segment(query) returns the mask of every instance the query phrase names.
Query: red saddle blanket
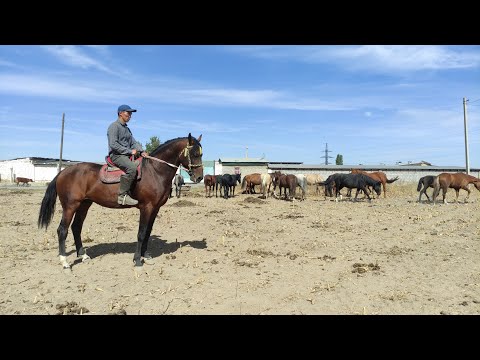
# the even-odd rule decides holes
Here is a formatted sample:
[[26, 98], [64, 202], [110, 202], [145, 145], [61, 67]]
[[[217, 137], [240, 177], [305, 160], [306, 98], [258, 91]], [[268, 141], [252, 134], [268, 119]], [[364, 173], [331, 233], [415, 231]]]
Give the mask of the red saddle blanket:
[[[101, 167], [99, 176], [100, 180], [104, 183], [119, 183], [121, 175], [125, 174], [125, 172], [119, 168], [114, 165], [111, 161], [109, 156], [106, 156], [106, 163]], [[141, 180], [141, 166], [143, 158], [144, 157], [140, 157], [134, 161], [137, 163], [137, 180]]]

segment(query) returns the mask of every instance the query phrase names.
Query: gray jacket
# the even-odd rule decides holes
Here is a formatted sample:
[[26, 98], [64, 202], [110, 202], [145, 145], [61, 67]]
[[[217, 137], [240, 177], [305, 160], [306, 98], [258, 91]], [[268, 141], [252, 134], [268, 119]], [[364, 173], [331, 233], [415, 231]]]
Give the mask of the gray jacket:
[[127, 125], [128, 124], [122, 124], [120, 120], [118, 119], [110, 125], [107, 132], [108, 141], [109, 149], [109, 155], [113, 154], [122, 155], [131, 155], [133, 148], [140, 152], [144, 151], [141, 143], [136, 141]]

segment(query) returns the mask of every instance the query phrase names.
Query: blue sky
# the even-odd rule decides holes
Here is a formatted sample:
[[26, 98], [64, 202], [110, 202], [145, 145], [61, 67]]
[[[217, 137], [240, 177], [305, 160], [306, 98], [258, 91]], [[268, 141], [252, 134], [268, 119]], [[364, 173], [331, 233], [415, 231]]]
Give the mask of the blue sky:
[[107, 152], [107, 128], [116, 118], [116, 108], [123, 103], [137, 109], [129, 124], [135, 138], [144, 145], [155, 135], [163, 142], [173, 138], [202, 134], [204, 161], [225, 158], [265, 158], [270, 161], [298, 161], [307, 164], [323, 164], [327, 142], [331, 164], [340, 153], [346, 165], [365, 165], [406, 163], [424, 160], [436, 165], [465, 166], [463, 97], [467, 98], [469, 154], [470, 167], [480, 167], [480, 46], [315, 46], [205, 45], [119, 46], [23, 46], [0, 45], [0, 160], [32, 156], [58, 159], [60, 151], [62, 113], [65, 113], [63, 159], [102, 162]]

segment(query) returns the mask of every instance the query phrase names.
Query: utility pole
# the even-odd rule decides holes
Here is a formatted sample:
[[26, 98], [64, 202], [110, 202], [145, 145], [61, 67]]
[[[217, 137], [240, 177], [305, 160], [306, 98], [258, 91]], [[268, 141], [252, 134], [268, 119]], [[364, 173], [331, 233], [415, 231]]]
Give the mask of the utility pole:
[[325, 154], [324, 156], [321, 156], [321, 158], [325, 158], [325, 165], [329, 165], [328, 160], [328, 158], [333, 158], [333, 157], [328, 155], [329, 151], [330, 152], [332, 151], [328, 150], [328, 143], [326, 143]]
[[64, 129], [64, 125], [65, 113], [63, 113], [62, 120], [61, 140], [60, 148], [60, 152], [59, 165], [57, 173], [58, 173], [61, 171], [62, 165], [62, 157], [63, 147]]
[[465, 143], [465, 147], [466, 167], [466, 172], [469, 176], [470, 172], [469, 160], [468, 143], [468, 139], [467, 120], [467, 109], [466, 104], [468, 100], [464, 96], [463, 101], [464, 119], [464, 123]]
[[246, 153], [245, 158], [248, 158], [248, 146], [246, 146]]

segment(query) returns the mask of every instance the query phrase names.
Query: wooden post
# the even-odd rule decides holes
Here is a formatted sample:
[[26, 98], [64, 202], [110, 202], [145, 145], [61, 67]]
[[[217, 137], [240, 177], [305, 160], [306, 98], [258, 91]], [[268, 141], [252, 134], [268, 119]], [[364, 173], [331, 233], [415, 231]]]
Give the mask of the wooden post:
[[61, 171], [62, 165], [62, 159], [63, 145], [64, 129], [64, 125], [65, 113], [63, 113], [62, 120], [61, 140], [60, 149], [59, 165], [57, 173], [58, 173]]

